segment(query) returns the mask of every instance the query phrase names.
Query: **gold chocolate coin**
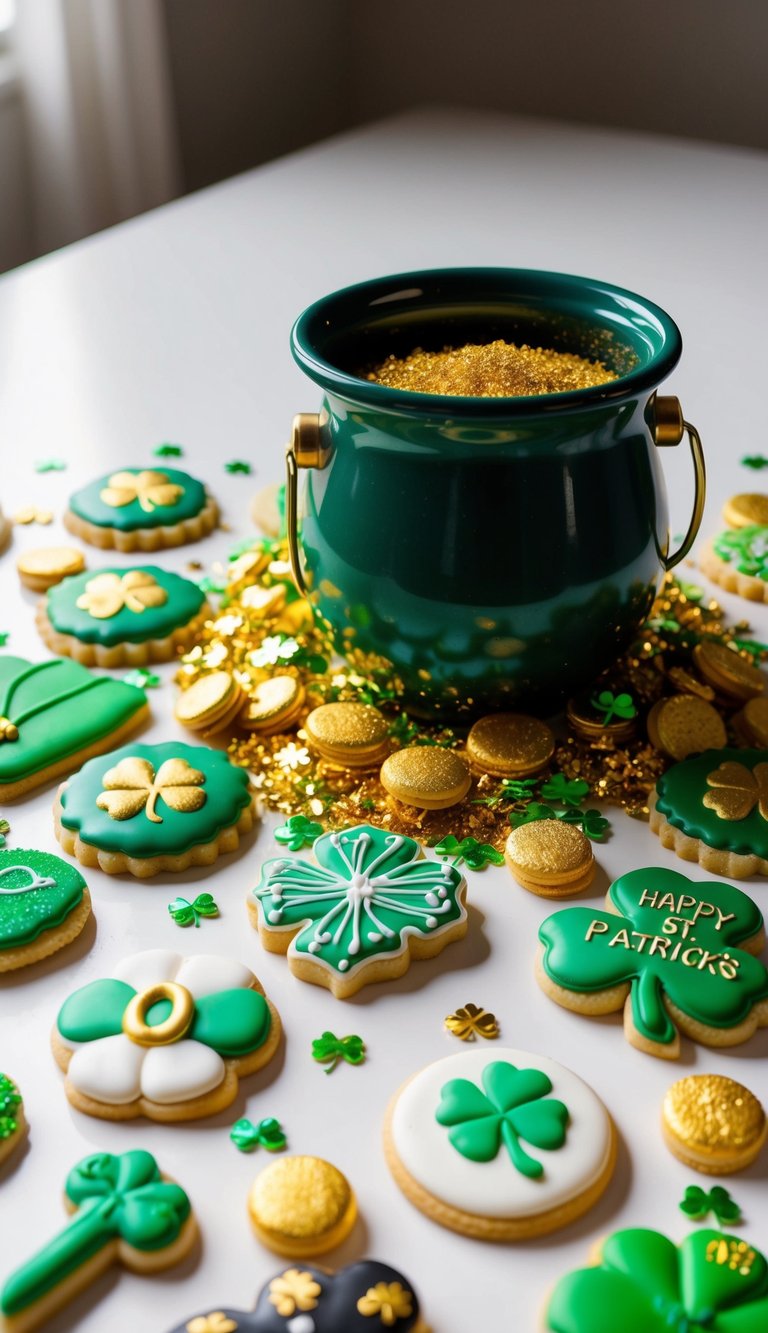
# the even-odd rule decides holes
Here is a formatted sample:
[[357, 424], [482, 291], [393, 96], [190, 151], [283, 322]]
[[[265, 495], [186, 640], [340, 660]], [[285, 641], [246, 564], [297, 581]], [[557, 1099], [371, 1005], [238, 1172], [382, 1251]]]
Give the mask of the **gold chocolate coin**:
[[471, 727], [467, 740], [467, 754], [472, 764], [483, 772], [500, 777], [522, 776], [537, 772], [549, 762], [555, 750], [555, 736], [547, 724], [534, 717], [512, 713], [498, 713], [483, 716]]
[[722, 719], [713, 705], [691, 694], [678, 694], [658, 701], [649, 712], [647, 720], [648, 737], [655, 749], [678, 761], [707, 749], [719, 749], [727, 744], [727, 732]]
[[591, 711], [588, 703], [583, 699], [570, 699], [567, 706], [567, 721], [572, 731], [581, 738], [587, 740], [595, 740], [605, 736], [615, 743], [629, 739], [636, 733], [637, 721], [635, 717], [627, 719], [614, 718], [608, 723], [601, 720]]
[[307, 1258], [324, 1253], [341, 1244], [351, 1232], [357, 1213], [356, 1199], [347, 1179], [334, 1165], [320, 1158], [309, 1156], [283, 1156], [271, 1163], [257, 1176], [248, 1197], [248, 1211], [257, 1236], [266, 1247], [276, 1253], [289, 1258]]
[[81, 551], [71, 546], [32, 548], [18, 557], [16, 564], [21, 583], [34, 591], [44, 591], [57, 584], [67, 577], [82, 573], [86, 566], [85, 559]]
[[279, 675], [261, 682], [256, 686], [238, 714], [238, 724], [248, 730], [269, 734], [291, 724], [297, 719], [304, 701], [305, 691], [299, 680], [289, 675]]
[[557, 819], [543, 819], [520, 825], [508, 835], [505, 850], [505, 860], [513, 876], [522, 887], [537, 895], [552, 898], [565, 898], [582, 891], [591, 883], [595, 872], [595, 863], [591, 843], [579, 828]]
[[768, 526], [768, 494], [754, 493], [742, 493], [734, 496], [726, 502], [722, 512], [724, 522], [731, 528], [738, 528], [755, 525]]
[[732, 720], [734, 730], [742, 742], [749, 746], [768, 749], [768, 698], [762, 696], [748, 700], [741, 711], [735, 715]]
[[662, 1130], [665, 1143], [672, 1153], [687, 1166], [707, 1174], [724, 1175], [743, 1170], [755, 1160], [766, 1140], [768, 1129], [765, 1112], [760, 1102], [750, 1090], [727, 1076], [712, 1074], [686, 1075], [671, 1086], [665, 1096], [662, 1107]]
[[189, 730], [212, 734], [226, 727], [233, 719], [242, 707], [244, 693], [239, 684], [228, 671], [215, 671], [200, 677], [178, 697], [174, 710], [176, 719]]
[[307, 717], [304, 726], [309, 743], [322, 758], [345, 768], [371, 768], [381, 763], [389, 751], [388, 721], [375, 706], [352, 702], [336, 702], [318, 706]]
[[388, 793], [403, 803], [427, 810], [445, 809], [457, 803], [467, 794], [471, 784], [471, 777], [467, 764], [457, 752], [437, 746], [413, 746], [396, 751], [387, 758], [381, 768], [380, 781]]
[[717, 692], [734, 700], [744, 701], [763, 693], [765, 686], [764, 678], [759, 670], [733, 650], [721, 644], [710, 642], [703, 642], [695, 646], [693, 654], [696, 667], [703, 677]]
[[711, 703], [715, 698], [715, 692], [711, 687], [683, 668], [678, 666], [672, 666], [666, 674], [670, 682], [679, 693], [694, 695]]

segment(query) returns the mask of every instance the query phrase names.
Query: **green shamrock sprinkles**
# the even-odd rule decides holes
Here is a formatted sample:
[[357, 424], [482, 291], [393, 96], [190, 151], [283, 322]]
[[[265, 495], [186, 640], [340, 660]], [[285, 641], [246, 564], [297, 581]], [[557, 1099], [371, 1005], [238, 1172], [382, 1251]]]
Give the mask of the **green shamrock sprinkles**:
[[125, 683], [142, 689], [159, 687], [161, 683], [161, 677], [158, 675], [144, 668], [136, 668], [125, 674], [122, 679]]
[[11, 829], [10, 823], [4, 818], [0, 818], [0, 848], [4, 848], [6, 844], [6, 836], [10, 833]]
[[318, 837], [323, 834], [323, 826], [303, 815], [296, 815], [290, 817], [284, 824], [275, 829], [274, 834], [275, 840], [292, 851], [298, 851], [307, 846], [312, 846]]
[[556, 801], [565, 806], [575, 808], [581, 806], [584, 800], [591, 790], [588, 782], [582, 779], [569, 780], [563, 773], [555, 773], [542, 784], [539, 794], [547, 801]]
[[205, 892], [197, 896], [191, 903], [182, 897], [175, 898], [168, 906], [168, 911], [175, 923], [180, 926], [184, 927], [194, 924], [195, 928], [199, 928], [201, 917], [214, 917], [220, 915], [218, 906], [210, 893]]
[[623, 692], [616, 694], [609, 690], [603, 690], [596, 696], [590, 699], [591, 706], [601, 717], [602, 722], [606, 727], [614, 718], [629, 720], [637, 716], [637, 711], [631, 694]]
[[16, 1115], [17, 1109], [21, 1105], [22, 1099], [17, 1087], [7, 1075], [0, 1073], [0, 1141], [9, 1139], [18, 1130], [18, 1121]]
[[324, 1031], [320, 1038], [313, 1040], [312, 1045], [312, 1058], [319, 1063], [329, 1064], [325, 1074], [331, 1074], [341, 1060], [353, 1065], [361, 1064], [365, 1060], [366, 1052], [365, 1044], [362, 1038], [354, 1034], [339, 1039], [331, 1031]]
[[282, 1151], [287, 1145], [287, 1138], [278, 1120], [273, 1117], [264, 1118], [255, 1124], [246, 1117], [238, 1120], [233, 1126], [230, 1132], [230, 1138], [240, 1152], [250, 1152], [262, 1147], [271, 1152]]
[[746, 466], [754, 470], [761, 470], [768, 466], [768, 457], [761, 454], [743, 456], [740, 461], [743, 466]]
[[496, 1061], [487, 1065], [481, 1074], [482, 1090], [468, 1079], [453, 1079], [444, 1085], [436, 1115], [438, 1123], [449, 1128], [449, 1142], [462, 1156], [476, 1163], [486, 1163], [495, 1159], [503, 1144], [517, 1172], [535, 1180], [544, 1174], [543, 1164], [523, 1149], [521, 1139], [539, 1149], [551, 1151], [561, 1148], [565, 1142], [569, 1113], [563, 1102], [546, 1097], [552, 1090], [551, 1080], [543, 1072], [533, 1069], [522, 1070], [505, 1061]]
[[434, 850], [439, 855], [453, 858], [452, 864], [457, 865], [463, 860], [471, 870], [482, 870], [490, 863], [497, 865], [504, 865], [504, 855], [490, 844], [482, 843], [475, 839], [467, 837], [459, 841], [452, 835], [448, 835], [441, 840], [434, 844]]
[[160, 443], [153, 450], [153, 455], [157, 457], [167, 458], [184, 456], [182, 447], [176, 444], [168, 443]]
[[715, 538], [713, 548], [718, 557], [727, 563], [733, 563], [740, 573], [766, 581], [768, 577], [768, 527], [757, 525], [752, 525], [733, 530], [724, 531]]
[[709, 1192], [697, 1185], [686, 1187], [684, 1197], [679, 1206], [682, 1212], [693, 1221], [703, 1220], [712, 1212], [720, 1225], [734, 1225], [741, 1221], [741, 1208], [731, 1197], [728, 1191], [720, 1186], [714, 1186]]
[[231, 474], [251, 475], [252, 470], [250, 463], [242, 460], [234, 460], [229, 462], [225, 463], [225, 470]]

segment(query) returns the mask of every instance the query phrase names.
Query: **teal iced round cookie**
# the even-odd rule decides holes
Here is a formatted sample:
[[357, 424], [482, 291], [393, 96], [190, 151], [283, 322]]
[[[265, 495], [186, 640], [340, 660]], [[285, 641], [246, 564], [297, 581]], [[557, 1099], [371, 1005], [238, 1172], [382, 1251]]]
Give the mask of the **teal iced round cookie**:
[[728, 1046], [743, 1042], [768, 1023], [768, 970], [756, 955], [764, 941], [763, 917], [755, 903], [734, 885], [696, 881], [664, 867], [630, 871], [610, 886], [604, 911], [581, 906], [558, 911], [545, 920], [538, 931], [542, 947], [537, 963], [537, 978], [547, 994], [564, 1007], [592, 1017], [624, 1009], [624, 1033], [631, 1044], [647, 1053], [671, 1059], [679, 1056], [679, 1032], [711, 1046]]
[[694, 1333], [705, 1330], [717, 1333], [763, 1333], [768, 1326], [768, 1265], [762, 1253], [745, 1239], [705, 1228], [689, 1234], [678, 1247], [662, 1233], [640, 1228], [617, 1231], [602, 1242], [593, 1265], [573, 1272], [558, 1281], [547, 1304], [543, 1328], [549, 1333], [635, 1333], [668, 1333], [672, 1329]]
[[179, 649], [188, 646], [197, 621], [207, 610], [204, 594], [196, 583], [152, 564], [126, 570], [109, 568], [70, 577], [50, 589], [38, 612], [38, 629], [51, 651], [74, 657], [88, 665], [116, 666], [128, 661], [139, 664], [171, 659]]
[[232, 764], [223, 752], [177, 742], [150, 745], [130, 745], [90, 761], [60, 789], [55, 815], [56, 834], [64, 850], [85, 865], [99, 866], [108, 873], [129, 872], [142, 879], [163, 871], [179, 872], [197, 865], [211, 866], [221, 852], [235, 851], [241, 836], [254, 826], [255, 802], [247, 771]]
[[77, 491], [71, 496], [64, 522], [70, 531], [97, 546], [124, 550], [143, 549], [150, 550], [196, 540], [212, 530], [217, 520], [217, 508], [203, 484], [188, 474], [173, 468], [153, 469], [129, 468], [109, 473]]
[[91, 911], [90, 896], [83, 877], [76, 868], [55, 855], [39, 851], [23, 849], [1, 849], [0, 854], [0, 973], [17, 969], [49, 956], [67, 945], [78, 936], [86, 923]]
[[768, 874], [768, 750], [724, 748], [711, 750], [672, 766], [658, 781], [651, 803], [650, 827], [660, 838], [663, 846], [673, 849], [683, 859], [697, 862], [713, 873], [731, 878], [742, 878], [755, 873]]

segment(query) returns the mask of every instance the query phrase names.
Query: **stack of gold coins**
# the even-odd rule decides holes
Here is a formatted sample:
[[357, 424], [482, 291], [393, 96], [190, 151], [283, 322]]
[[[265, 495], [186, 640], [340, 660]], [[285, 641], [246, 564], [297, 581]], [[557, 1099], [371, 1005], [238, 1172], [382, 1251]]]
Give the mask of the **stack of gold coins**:
[[536, 718], [522, 714], [499, 713], [483, 716], [472, 726], [467, 738], [467, 755], [473, 767], [481, 772], [502, 778], [523, 777], [538, 772], [548, 764], [554, 754], [555, 736], [547, 724]]
[[176, 718], [183, 726], [206, 737], [213, 735], [227, 728], [235, 719], [246, 701], [245, 692], [231, 673], [223, 670], [212, 672], [199, 678], [178, 697], [174, 710]]
[[512, 830], [506, 842], [505, 857], [508, 868], [521, 887], [539, 896], [558, 899], [569, 897], [588, 887], [594, 877], [595, 863], [591, 843], [581, 830], [558, 819], [539, 819]]
[[702, 681], [692, 673], [680, 666], [672, 666], [666, 673], [667, 679], [678, 693], [693, 695], [710, 703], [715, 700], [715, 692], [713, 688]]
[[616, 717], [606, 723], [597, 717], [587, 698], [570, 699], [567, 705], [567, 719], [570, 729], [583, 740], [594, 742], [602, 740], [609, 740], [616, 744], [622, 743], [634, 736], [637, 726], [636, 717], [625, 719]]
[[699, 753], [707, 749], [719, 749], [727, 744], [726, 727], [720, 715], [711, 703], [692, 694], [681, 693], [659, 700], [650, 710], [647, 720], [648, 736], [655, 749], [679, 762], [692, 754]]
[[733, 716], [732, 724], [737, 740], [745, 746], [768, 749], [768, 698], [760, 696], [747, 701], [742, 710]]
[[265, 735], [273, 734], [292, 726], [298, 721], [305, 699], [305, 689], [296, 677], [285, 674], [272, 677], [257, 684], [248, 697], [237, 715], [237, 723], [246, 730]]
[[738, 528], [757, 525], [762, 526], [768, 526], [768, 495], [759, 493], [743, 493], [734, 496], [726, 502], [722, 512], [724, 522], [731, 528]]
[[399, 802], [425, 810], [444, 809], [456, 804], [466, 796], [471, 784], [470, 771], [464, 759], [455, 751], [436, 746], [413, 746], [396, 751], [388, 757], [381, 768], [380, 781], [387, 792]]
[[737, 652], [722, 644], [706, 641], [696, 645], [693, 652], [695, 666], [703, 678], [715, 690], [717, 697], [727, 704], [741, 704], [764, 693], [765, 681], [761, 672]]
[[368, 769], [378, 767], [390, 750], [388, 723], [383, 714], [374, 706], [351, 702], [336, 702], [318, 706], [308, 716], [304, 724], [307, 739], [311, 747], [321, 758], [338, 767], [349, 769]]

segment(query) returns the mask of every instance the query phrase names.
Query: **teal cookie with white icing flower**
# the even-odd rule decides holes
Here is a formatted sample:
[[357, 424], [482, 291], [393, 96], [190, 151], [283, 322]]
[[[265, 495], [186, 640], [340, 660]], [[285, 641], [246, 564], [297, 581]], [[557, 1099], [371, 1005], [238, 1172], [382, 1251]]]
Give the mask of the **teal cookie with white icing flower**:
[[115, 548], [122, 551], [163, 549], [199, 539], [212, 531], [218, 520], [218, 508], [202, 483], [186, 473], [172, 468], [155, 469], [127, 468], [105, 475], [71, 495], [64, 522], [69, 531], [91, 544], [104, 549]]
[[0, 854], [0, 973], [15, 970], [46, 958], [71, 943], [82, 931], [91, 913], [90, 895], [84, 879], [77, 869], [57, 856], [42, 851], [1, 849]]
[[327, 987], [338, 998], [347, 998], [367, 984], [403, 976], [412, 959], [434, 958], [449, 943], [466, 935], [465, 880], [455, 865], [423, 857], [418, 841], [365, 824], [342, 831], [325, 834], [314, 841], [312, 860], [282, 856], [263, 865], [261, 880], [246, 900], [251, 919], [267, 951], [287, 954], [291, 972], [301, 979]]

